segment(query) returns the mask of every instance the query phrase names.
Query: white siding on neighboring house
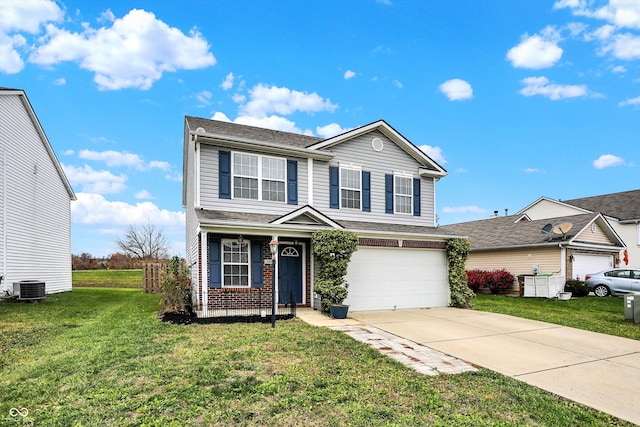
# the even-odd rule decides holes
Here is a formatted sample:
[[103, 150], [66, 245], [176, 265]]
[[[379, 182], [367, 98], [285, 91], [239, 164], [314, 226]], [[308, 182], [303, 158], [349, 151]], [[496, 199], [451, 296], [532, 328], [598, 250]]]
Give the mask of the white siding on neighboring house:
[[[331, 218], [349, 220], [375, 222], [390, 222], [401, 224], [428, 226], [435, 226], [435, 180], [431, 178], [421, 178], [421, 216], [415, 216], [411, 214], [385, 214], [385, 174], [404, 173], [418, 178], [420, 164], [412, 157], [380, 132], [374, 131], [328, 148], [335, 156], [332, 162], [314, 161], [313, 171], [314, 175], [313, 180], [314, 193], [313, 206]], [[365, 212], [355, 209], [330, 209], [329, 196], [329, 166], [346, 166], [353, 165], [371, 173], [371, 212]], [[384, 149], [376, 152], [372, 147], [373, 138], [380, 138], [384, 144]]]
[[49, 143], [42, 140], [39, 132], [18, 95], [1, 95], [0, 100], [0, 143], [4, 151], [3, 186], [3, 213], [5, 261], [4, 272], [4, 290], [11, 290], [13, 282], [24, 280], [41, 280], [46, 282], [46, 293], [67, 291], [71, 290], [70, 204], [73, 195], [65, 184], [57, 167], [57, 161], [47, 149]]
[[520, 213], [529, 215], [528, 216], [531, 220], [535, 220], [549, 218], [556, 218], [558, 217], [575, 215], [585, 213], [586, 211], [559, 203], [554, 201], [541, 199], [541, 200], [522, 211]]
[[490, 271], [493, 270], [505, 269], [514, 275], [527, 274], [533, 274], [533, 265], [539, 266], [539, 274], [561, 274], [561, 252], [559, 247], [548, 247], [546, 248], [539, 248], [503, 250], [477, 251], [472, 251], [469, 255], [466, 265], [467, 270], [477, 269]]
[[[639, 224], [622, 224], [615, 220], [608, 219], [612, 227], [624, 242], [628, 251], [629, 266], [640, 268], [640, 261], [639, 228]], [[621, 261], [621, 266], [625, 265], [623, 261]]]

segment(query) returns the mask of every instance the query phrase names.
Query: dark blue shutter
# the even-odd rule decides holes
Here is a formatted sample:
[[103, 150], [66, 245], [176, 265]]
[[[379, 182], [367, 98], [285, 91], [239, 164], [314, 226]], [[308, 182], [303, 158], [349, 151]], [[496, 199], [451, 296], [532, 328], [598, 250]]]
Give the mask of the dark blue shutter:
[[262, 288], [264, 283], [263, 282], [263, 260], [262, 241], [251, 241], [251, 287], [256, 288]]
[[210, 238], [208, 242], [209, 266], [209, 287], [214, 288], [221, 288], [221, 243], [220, 239], [216, 239]]
[[388, 214], [394, 214], [394, 182], [392, 174], [385, 174], [385, 212]]
[[371, 191], [370, 176], [370, 172], [366, 171], [362, 171], [362, 210], [366, 212], [371, 212]]
[[219, 151], [219, 198], [224, 199], [231, 199], [231, 153], [228, 151]]
[[287, 203], [293, 205], [298, 205], [298, 192], [297, 169], [297, 161], [293, 160], [287, 160]]
[[330, 208], [339, 209], [339, 168], [335, 166], [329, 166], [330, 203]]
[[415, 216], [419, 216], [421, 215], [420, 204], [421, 206], [420, 185], [420, 178], [414, 178], [413, 181], [413, 215]]

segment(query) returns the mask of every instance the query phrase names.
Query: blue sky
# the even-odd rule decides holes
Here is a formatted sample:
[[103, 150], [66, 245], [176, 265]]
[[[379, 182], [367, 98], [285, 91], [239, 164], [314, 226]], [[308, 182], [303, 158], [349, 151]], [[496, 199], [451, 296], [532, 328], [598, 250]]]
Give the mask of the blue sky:
[[184, 255], [184, 212], [181, 201], [183, 119], [186, 114], [327, 137], [383, 118], [450, 172], [437, 185], [437, 212], [440, 225], [484, 218], [496, 211], [514, 213], [540, 197], [570, 199], [639, 188], [637, 164], [640, 160], [640, 0], [505, 0], [408, 1], [404, 0], [160, 1], [1, 0], [0, 5], [0, 86], [24, 89], [79, 199], [72, 204], [72, 252], [101, 256], [116, 252], [115, 242], [131, 224], [156, 223], [169, 238], [172, 254]]

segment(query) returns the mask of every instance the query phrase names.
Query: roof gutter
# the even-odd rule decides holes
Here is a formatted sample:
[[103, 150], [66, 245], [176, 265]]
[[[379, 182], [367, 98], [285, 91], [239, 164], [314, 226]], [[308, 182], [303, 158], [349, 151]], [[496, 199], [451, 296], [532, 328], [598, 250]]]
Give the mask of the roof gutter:
[[324, 161], [330, 161], [334, 156], [334, 154], [326, 151], [318, 151], [305, 148], [290, 146], [284, 146], [279, 144], [264, 142], [243, 138], [231, 138], [227, 136], [205, 133], [200, 133], [191, 131], [190, 135], [194, 136], [194, 141], [207, 144], [219, 145], [224, 147], [244, 150], [251, 149], [259, 151], [266, 151], [273, 154], [306, 158], [311, 158]]

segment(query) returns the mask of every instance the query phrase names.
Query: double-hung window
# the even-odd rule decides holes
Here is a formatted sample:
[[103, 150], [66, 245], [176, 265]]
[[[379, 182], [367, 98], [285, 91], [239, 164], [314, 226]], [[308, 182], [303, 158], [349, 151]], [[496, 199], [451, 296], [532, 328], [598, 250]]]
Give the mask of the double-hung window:
[[361, 209], [361, 176], [362, 172], [358, 169], [340, 168], [340, 194], [341, 206], [342, 208]]
[[223, 240], [222, 245], [223, 252], [222, 255], [223, 283], [223, 287], [250, 287], [250, 273], [249, 268], [250, 264], [249, 251], [249, 243], [231, 240]]
[[239, 153], [233, 153], [233, 198], [275, 201], [280, 202], [284, 202], [286, 197], [286, 159]]
[[413, 214], [413, 178], [411, 177], [399, 175], [394, 175], [394, 192], [395, 202], [394, 204], [396, 213], [409, 214]]

